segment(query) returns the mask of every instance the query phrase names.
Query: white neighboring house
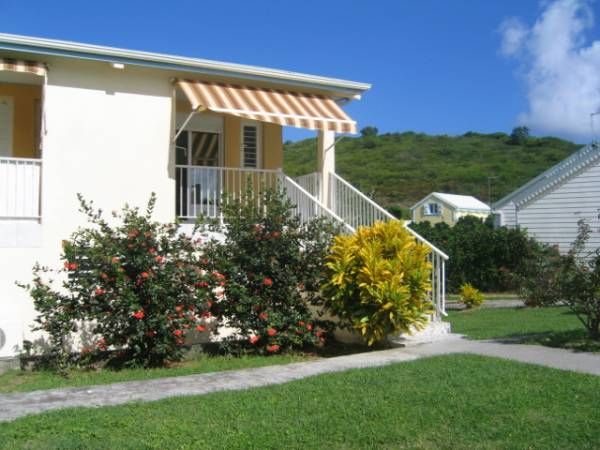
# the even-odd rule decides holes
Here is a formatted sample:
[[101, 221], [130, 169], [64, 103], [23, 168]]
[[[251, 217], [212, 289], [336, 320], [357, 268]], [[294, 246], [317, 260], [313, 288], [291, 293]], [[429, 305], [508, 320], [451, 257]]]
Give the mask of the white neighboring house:
[[581, 219], [588, 221], [594, 231], [588, 244], [590, 250], [600, 247], [600, 153], [600, 145], [593, 143], [582, 148], [494, 204], [494, 212], [497, 216], [497, 224], [501, 226], [525, 228], [531, 236], [548, 245], [557, 246], [562, 254], [568, 251], [577, 234], [577, 222]]
[[421, 200], [411, 207], [411, 213], [412, 221], [417, 223], [419, 222], [428, 221], [433, 224], [443, 222], [453, 226], [462, 217], [469, 215], [485, 219], [491, 214], [491, 207], [472, 196], [433, 192]]
[[[24, 339], [37, 339], [30, 327], [36, 314], [31, 299], [15, 282], [30, 282], [34, 263], [60, 268], [61, 243], [86, 221], [78, 211], [77, 192], [107, 212], [127, 204], [144, 207], [151, 192], [156, 193], [155, 219], [192, 221], [199, 215], [219, 217], [221, 195], [225, 192], [238, 196], [247, 186], [284, 186], [300, 217], [305, 220], [320, 215], [339, 222], [347, 232], [379, 220], [390, 220], [395, 218], [335, 173], [335, 133], [356, 133], [356, 124], [341, 107], [359, 98], [370, 88], [368, 84], [274, 69], [30, 37], [0, 34], [0, 359], [17, 354]], [[282, 127], [287, 126], [311, 129], [317, 134], [317, 172], [293, 179], [283, 173]], [[434, 247], [428, 258], [433, 266], [430, 298], [435, 307], [435, 320], [444, 314], [444, 261], [448, 257]]]

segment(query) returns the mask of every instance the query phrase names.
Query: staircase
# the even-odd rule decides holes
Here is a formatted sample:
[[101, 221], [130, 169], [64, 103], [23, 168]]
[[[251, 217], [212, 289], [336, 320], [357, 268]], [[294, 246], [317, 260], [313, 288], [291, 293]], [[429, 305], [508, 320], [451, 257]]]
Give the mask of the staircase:
[[[370, 226], [379, 221], [397, 220], [394, 216], [379, 205], [337, 174], [329, 173], [328, 208], [319, 202], [321, 208], [325, 208], [324, 214], [343, 224], [347, 232], [354, 232], [359, 226]], [[417, 241], [430, 248], [430, 253], [428, 257], [432, 267], [430, 299], [435, 309], [434, 320], [438, 321], [446, 315], [445, 304], [445, 262], [449, 259], [446, 254], [406, 225], [406, 230], [411, 233]], [[309, 197], [312, 201], [317, 202], [322, 192], [322, 181], [319, 173], [312, 173], [298, 177], [295, 181], [290, 179], [297, 188], [301, 189], [305, 197]]]

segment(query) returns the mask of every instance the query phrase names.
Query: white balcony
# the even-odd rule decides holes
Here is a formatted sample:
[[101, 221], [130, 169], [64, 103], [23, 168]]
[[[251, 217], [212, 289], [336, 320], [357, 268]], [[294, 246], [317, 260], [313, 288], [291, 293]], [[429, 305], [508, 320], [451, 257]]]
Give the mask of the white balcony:
[[41, 218], [40, 199], [42, 161], [39, 159], [0, 157], [0, 220], [35, 220], [39, 221]]

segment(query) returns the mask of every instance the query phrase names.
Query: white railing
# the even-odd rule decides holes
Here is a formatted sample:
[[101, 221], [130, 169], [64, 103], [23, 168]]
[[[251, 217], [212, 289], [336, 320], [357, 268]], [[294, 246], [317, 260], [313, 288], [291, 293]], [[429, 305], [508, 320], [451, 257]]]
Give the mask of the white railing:
[[[398, 220], [394, 216], [337, 174], [330, 172], [329, 183], [329, 195], [327, 206], [348, 225], [353, 229], [363, 226], [370, 226], [379, 221]], [[407, 230], [414, 236], [417, 241], [429, 247], [431, 251], [428, 258], [432, 266], [430, 299], [435, 308], [435, 317], [438, 319], [445, 315], [445, 261], [449, 259], [446, 254], [413, 230], [407, 226]], [[320, 195], [321, 181], [319, 173], [313, 173], [296, 178], [299, 185], [316, 197]]]
[[394, 220], [397, 218], [380, 206], [352, 185], [335, 173], [330, 173], [329, 180], [329, 205], [338, 215], [355, 229], [361, 226], [369, 226], [378, 221]]
[[18, 158], [10, 158], [0, 157], [0, 219], [40, 219], [41, 215], [40, 208], [41, 170], [42, 162], [40, 159]]
[[343, 221], [344, 220], [319, 201], [317, 197], [305, 189], [298, 183], [289, 177], [282, 174], [282, 185], [288, 197], [293, 205], [295, 205], [295, 211], [302, 221], [306, 222], [314, 218], [323, 217], [331, 220], [341, 225], [344, 232], [351, 233], [355, 231], [352, 227]]
[[256, 201], [260, 203], [261, 199], [258, 193], [268, 187], [277, 188], [281, 172], [276, 170], [263, 170], [239, 168], [176, 165], [176, 208], [178, 217], [185, 219], [195, 219], [200, 216], [218, 218], [221, 213], [220, 206], [226, 192], [232, 199], [240, 198], [245, 195], [250, 187]]

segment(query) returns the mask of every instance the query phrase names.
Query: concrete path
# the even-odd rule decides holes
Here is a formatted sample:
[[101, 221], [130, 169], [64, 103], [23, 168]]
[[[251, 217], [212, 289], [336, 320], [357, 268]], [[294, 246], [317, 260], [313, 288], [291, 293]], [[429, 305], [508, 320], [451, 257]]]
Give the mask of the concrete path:
[[574, 352], [537, 346], [466, 340], [458, 335], [451, 335], [448, 339], [438, 342], [388, 350], [289, 364], [250, 369], [139, 381], [127, 382], [81, 388], [67, 388], [0, 395], [0, 421], [9, 421], [25, 415], [69, 407], [94, 407], [116, 405], [136, 401], [152, 401], [177, 396], [200, 395], [220, 391], [245, 389], [288, 382], [316, 375], [358, 368], [373, 367], [414, 360], [420, 358], [453, 353], [469, 353], [497, 357], [596, 375], [600, 375], [600, 355]]
[[[503, 300], [486, 300], [479, 308], [510, 308], [523, 307], [525, 306], [523, 300], [519, 299], [507, 299]], [[459, 302], [452, 301], [454, 302], [446, 302], [446, 310], [461, 310], [466, 309], [465, 305]]]

